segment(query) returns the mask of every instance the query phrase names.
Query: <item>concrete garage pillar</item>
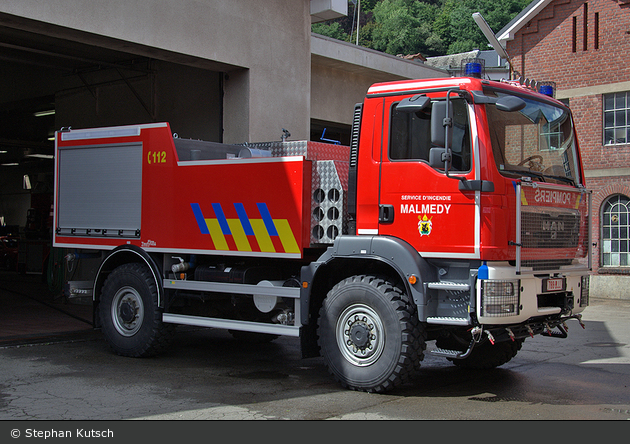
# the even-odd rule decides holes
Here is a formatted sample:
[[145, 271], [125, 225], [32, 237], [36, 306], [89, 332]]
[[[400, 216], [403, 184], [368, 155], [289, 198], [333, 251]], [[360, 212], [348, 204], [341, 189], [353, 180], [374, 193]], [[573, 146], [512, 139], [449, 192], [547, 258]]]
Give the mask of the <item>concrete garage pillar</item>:
[[246, 69], [242, 69], [224, 73], [223, 82], [223, 143], [240, 143], [249, 141], [249, 128], [250, 124], [249, 107], [249, 71]]
[[[291, 132], [293, 140], [309, 138], [310, 129], [310, 29], [311, 21], [309, 0], [266, 0], [262, 3], [248, 0], [206, 1], [183, 0], [178, 2], [167, 2], [155, 0], [47, 0], [21, 0], [0, 4], [0, 13], [17, 20], [28, 20], [31, 25], [30, 31], [44, 33], [53, 27], [56, 32], [64, 31], [67, 36], [79, 36], [81, 42], [154, 59], [198, 67], [228, 74], [230, 80], [225, 85], [223, 128], [223, 141], [228, 142], [267, 141], [280, 140], [283, 127]], [[169, 116], [160, 116], [167, 120]]]

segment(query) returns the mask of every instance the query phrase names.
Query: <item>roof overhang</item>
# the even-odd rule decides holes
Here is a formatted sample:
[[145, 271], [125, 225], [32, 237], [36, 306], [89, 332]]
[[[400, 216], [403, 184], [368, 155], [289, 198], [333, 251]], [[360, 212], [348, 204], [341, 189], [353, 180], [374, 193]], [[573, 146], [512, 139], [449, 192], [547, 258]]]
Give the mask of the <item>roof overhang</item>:
[[546, 7], [553, 0], [534, 0], [519, 14], [502, 29], [497, 35], [497, 39], [502, 43], [514, 39], [515, 34]]
[[386, 79], [410, 79], [449, 76], [448, 71], [427, 65], [418, 61], [409, 60], [338, 40], [311, 33], [311, 61], [313, 65], [323, 66], [361, 75], [376, 76]]

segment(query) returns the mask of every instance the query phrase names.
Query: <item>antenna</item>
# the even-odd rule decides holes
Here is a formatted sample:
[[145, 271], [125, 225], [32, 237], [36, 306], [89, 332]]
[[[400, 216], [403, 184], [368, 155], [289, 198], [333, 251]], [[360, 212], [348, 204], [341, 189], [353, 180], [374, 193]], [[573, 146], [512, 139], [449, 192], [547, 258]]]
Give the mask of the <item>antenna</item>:
[[359, 36], [360, 18], [360, 0], [357, 0], [357, 29], [356, 44], [358, 47], [359, 43]]
[[500, 43], [496, 37], [494, 33], [481, 14], [476, 12], [471, 15], [479, 27], [490, 44], [500, 57], [506, 59], [509, 65], [511, 72], [516, 72], [512, 66], [511, 60], [506, 50]]

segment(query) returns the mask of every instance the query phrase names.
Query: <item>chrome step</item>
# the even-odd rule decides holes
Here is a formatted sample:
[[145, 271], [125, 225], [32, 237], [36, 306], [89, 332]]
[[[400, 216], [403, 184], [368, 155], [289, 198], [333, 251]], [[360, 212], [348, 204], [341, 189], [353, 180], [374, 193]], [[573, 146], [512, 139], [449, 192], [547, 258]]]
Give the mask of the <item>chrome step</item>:
[[431, 350], [431, 354], [438, 356], [447, 358], [452, 359], [464, 359], [468, 357], [471, 353], [475, 345], [475, 341], [473, 339], [469, 345], [468, 350], [464, 351], [451, 350], [438, 348]]
[[470, 284], [466, 283], [462, 283], [446, 281], [440, 282], [428, 282], [426, 286], [430, 289], [444, 290], [453, 291], [462, 291], [470, 289]]
[[450, 350], [438, 348], [431, 350], [431, 354], [438, 356], [450, 358], [456, 358], [459, 354], [463, 354], [463, 352], [455, 350]]
[[432, 324], [447, 325], [462, 326], [466, 326], [470, 324], [469, 320], [468, 318], [452, 317], [427, 317], [427, 323]]

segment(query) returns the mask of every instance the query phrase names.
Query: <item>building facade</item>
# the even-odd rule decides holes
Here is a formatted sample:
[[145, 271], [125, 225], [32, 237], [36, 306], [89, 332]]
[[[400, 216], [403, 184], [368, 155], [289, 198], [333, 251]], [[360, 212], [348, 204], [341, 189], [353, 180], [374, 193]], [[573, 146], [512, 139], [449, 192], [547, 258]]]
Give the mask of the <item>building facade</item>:
[[228, 143], [280, 141], [286, 130], [292, 140], [319, 140], [326, 129], [325, 138], [348, 141], [355, 102], [361, 102], [370, 84], [382, 81], [443, 76], [443, 70], [312, 34], [311, 23], [347, 14], [347, 0], [267, 0], [260, 2], [245, 0], [183, 0], [175, 3], [161, 0], [0, 0], [0, 81], [3, 86], [0, 90], [0, 226], [18, 227], [23, 232], [30, 215], [45, 219], [49, 213], [52, 178], [53, 133], [63, 127], [84, 128], [168, 121], [178, 137]]
[[591, 279], [592, 294], [608, 297], [630, 299], [630, 177], [630, 67], [626, 59], [630, 44], [630, 0], [535, 0], [502, 30], [497, 33], [498, 40], [508, 49], [514, 71], [523, 77], [540, 81], [554, 81], [557, 87], [556, 98], [567, 102], [572, 109], [584, 163], [587, 187], [592, 190], [593, 275]]

